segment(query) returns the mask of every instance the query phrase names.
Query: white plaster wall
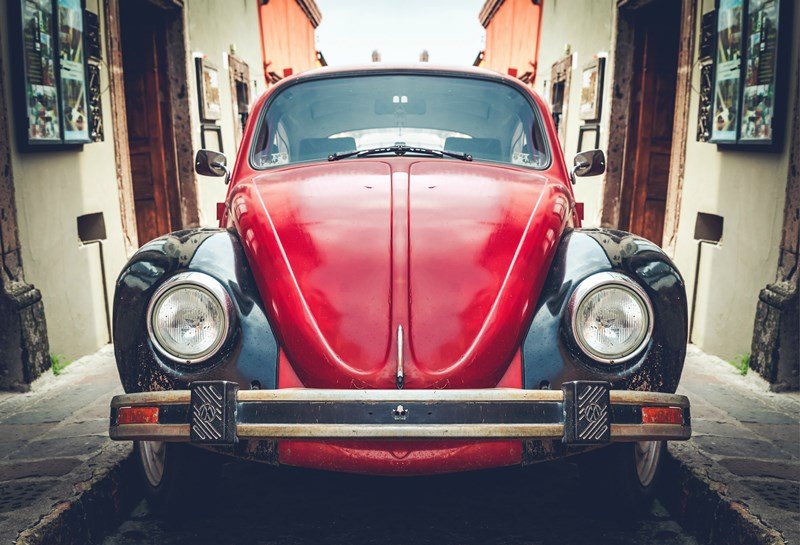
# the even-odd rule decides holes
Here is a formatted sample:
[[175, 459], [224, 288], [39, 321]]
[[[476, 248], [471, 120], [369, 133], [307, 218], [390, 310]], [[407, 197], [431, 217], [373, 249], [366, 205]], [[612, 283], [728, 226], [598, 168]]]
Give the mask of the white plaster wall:
[[[127, 258], [123, 241], [115, 161], [115, 144], [112, 140], [108, 75], [105, 65], [101, 65], [103, 108], [106, 137], [104, 142], [87, 144], [80, 150], [19, 153], [15, 136], [11, 146], [21, 247], [26, 280], [42, 291], [51, 352], [71, 359], [96, 350], [108, 341], [97, 245], [82, 246], [77, 235], [77, 217], [86, 213], [103, 212], [108, 236], [104, 246], [109, 301], [113, 301], [114, 283]], [[248, 63], [256, 84], [251, 87], [254, 97], [266, 90], [262, 68], [257, 3], [250, 0], [217, 1], [213, 0], [188, 0], [188, 11], [190, 51], [206, 52], [220, 70], [221, 87], [223, 147], [231, 162], [235, 156], [234, 117], [230, 96], [229, 75], [223, 63], [223, 56], [234, 43], [237, 55]], [[199, 177], [199, 204], [202, 225], [216, 225], [216, 202], [224, 200], [226, 188], [221, 179]], [[14, 108], [7, 36], [7, 18], [1, 17], [0, 24], [4, 86], [12, 134], [16, 135]], [[191, 64], [189, 86], [193, 105], [195, 150], [200, 148], [199, 120], [194, 64]], [[101, 1], [88, 0], [86, 8], [99, 14], [103, 47], [106, 35]], [[7, 13], [7, 0], [0, 0], [0, 13]]]
[[[704, 246], [699, 274], [696, 319], [692, 340], [704, 350], [727, 359], [750, 352], [758, 292], [775, 279], [783, 219], [783, 212], [788, 171], [788, 145], [780, 153], [748, 152], [722, 149], [713, 144], [696, 142], [694, 136], [698, 111], [699, 67], [696, 63], [693, 73], [689, 131], [687, 140], [685, 176], [681, 202], [681, 212], [674, 258], [687, 283], [687, 291], [690, 298], [694, 288], [697, 244], [693, 237], [697, 212], [718, 214], [724, 217], [723, 239], [718, 247]], [[798, 79], [795, 71], [800, 43], [800, 10], [795, 10], [791, 64], [781, 68], [793, 86]], [[794, 109], [790, 101], [785, 112], [788, 119]], [[706, 9], [711, 9], [714, 3], [706, 0]], [[702, 8], [698, 7], [698, 30]], [[794, 96], [792, 87], [788, 96]]]
[[[259, 2], [251, 0], [231, 0], [223, 2], [216, 0], [187, 0], [189, 50], [194, 53], [203, 54], [218, 68], [220, 77], [220, 97], [222, 108], [222, 118], [218, 122], [222, 130], [223, 148], [231, 167], [236, 155], [235, 128], [238, 121], [235, 117], [231, 98], [230, 75], [227, 66], [227, 56], [233, 46], [237, 56], [249, 65], [251, 84], [251, 97], [253, 101], [267, 89], [264, 77], [258, 8]], [[227, 189], [221, 178], [198, 177], [198, 203], [200, 210], [200, 223], [204, 226], [216, 226], [216, 203], [224, 201]], [[190, 86], [193, 108], [192, 113], [196, 130], [193, 136], [195, 149], [200, 149], [201, 145], [199, 130], [200, 124], [194, 63], [192, 59]]]
[[[534, 87], [545, 99], [549, 101], [551, 71], [552, 65], [564, 57], [568, 45], [574, 57], [571, 79], [564, 152], [568, 167], [577, 151], [579, 128], [583, 123], [579, 116], [582, 71], [585, 65], [597, 55], [607, 55], [611, 48], [612, 30], [615, 0], [549, 0], [544, 3], [537, 79]], [[579, 179], [575, 187], [576, 200], [584, 203], [584, 227], [599, 226], [602, 201], [603, 176]], [[608, 115], [610, 104], [612, 66], [606, 61], [601, 119], [600, 149], [606, 150], [608, 139]]]
[[[96, 350], [108, 341], [97, 245], [82, 247], [77, 234], [77, 216], [102, 211], [105, 219], [107, 238], [104, 247], [109, 298], [113, 297], [114, 281], [127, 258], [123, 242], [113, 143], [110, 125], [110, 101], [108, 91], [108, 75], [104, 66], [101, 70], [106, 141], [99, 143], [86, 144], [82, 150], [19, 153], [16, 143], [16, 108], [23, 107], [13, 102], [7, 35], [7, 17], [1, 17], [0, 24], [4, 85], [7, 103], [1, 106], [8, 110], [13, 135], [11, 144], [12, 162], [23, 263], [26, 281], [42, 291], [51, 353], [73, 358]], [[99, 13], [101, 24], [104, 18], [98, 0], [89, 0], [86, 8]], [[7, 0], [0, 0], [0, 13], [7, 14]]]

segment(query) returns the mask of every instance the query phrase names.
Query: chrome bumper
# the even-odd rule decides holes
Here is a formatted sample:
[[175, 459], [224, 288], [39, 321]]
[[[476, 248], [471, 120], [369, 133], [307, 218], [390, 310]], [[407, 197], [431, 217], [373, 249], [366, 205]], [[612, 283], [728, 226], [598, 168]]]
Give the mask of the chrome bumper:
[[117, 440], [191, 441], [195, 443], [217, 445], [231, 444], [240, 439], [288, 439], [309, 440], [332, 439], [562, 439], [566, 444], [585, 445], [644, 440], [687, 440], [691, 435], [689, 400], [684, 395], [609, 389], [606, 383], [577, 382], [565, 384], [562, 390], [481, 389], [461, 390], [340, 390], [318, 389], [238, 390], [233, 382], [192, 383], [189, 390], [135, 393], [115, 396], [111, 403], [110, 438]]

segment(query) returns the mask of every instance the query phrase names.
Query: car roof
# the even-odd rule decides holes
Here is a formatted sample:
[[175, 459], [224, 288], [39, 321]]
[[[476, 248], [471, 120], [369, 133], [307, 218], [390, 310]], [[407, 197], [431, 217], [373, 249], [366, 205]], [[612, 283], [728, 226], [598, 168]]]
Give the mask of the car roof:
[[451, 72], [469, 75], [499, 76], [504, 77], [499, 72], [479, 67], [455, 65], [440, 65], [424, 63], [397, 64], [389, 63], [371, 63], [369, 64], [318, 67], [298, 74], [295, 76], [344, 73], [359, 72], [374, 72], [417, 71], [421, 73], [440, 72]]
[[372, 63], [363, 65], [339, 66], [333, 67], [329, 66], [311, 69], [282, 79], [275, 87], [286, 85], [300, 80], [321, 78], [328, 77], [388, 73], [400, 73], [440, 75], [471, 76], [477, 76], [505, 82], [527, 91], [538, 96], [530, 87], [518, 79], [489, 69], [471, 66], [418, 64], [396, 64]]

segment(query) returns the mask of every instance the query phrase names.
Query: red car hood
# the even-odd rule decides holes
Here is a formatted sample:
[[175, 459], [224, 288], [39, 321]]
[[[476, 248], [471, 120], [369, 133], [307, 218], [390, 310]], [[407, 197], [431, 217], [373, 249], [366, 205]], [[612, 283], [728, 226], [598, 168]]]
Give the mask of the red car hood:
[[[335, 388], [395, 388], [398, 358], [402, 350], [406, 388], [448, 387], [453, 388], [491, 387], [497, 385], [515, 355], [548, 270], [554, 250], [569, 215], [570, 196], [563, 184], [533, 171], [451, 161], [398, 159], [385, 161], [360, 160], [296, 167], [261, 173], [239, 183], [230, 196], [231, 211], [272, 322], [294, 371], [305, 386]], [[398, 343], [400, 326], [405, 334]]]

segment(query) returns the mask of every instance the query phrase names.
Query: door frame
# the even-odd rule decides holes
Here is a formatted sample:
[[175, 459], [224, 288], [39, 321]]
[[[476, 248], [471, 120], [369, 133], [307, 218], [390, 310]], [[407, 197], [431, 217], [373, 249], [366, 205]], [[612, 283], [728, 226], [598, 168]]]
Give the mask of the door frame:
[[[630, 123], [635, 55], [634, 44], [634, 21], [636, 10], [656, 2], [675, 1], [671, 0], [617, 0], [612, 33], [612, 53], [614, 92], [611, 99], [607, 170], [604, 180], [601, 222], [602, 226], [617, 228], [621, 222], [622, 196], [625, 165], [629, 162], [628, 129]], [[669, 255], [674, 256], [675, 246], [680, 219], [681, 197], [685, 171], [686, 148], [689, 130], [692, 69], [694, 55], [698, 0], [681, 0], [681, 19], [673, 132], [663, 238], [660, 243]]]
[[[197, 179], [193, 167], [193, 146], [194, 122], [191, 112], [190, 94], [185, 91], [189, 84], [190, 62], [185, 5], [182, 0], [150, 0], [151, 4], [164, 10], [166, 22], [166, 46], [168, 59], [167, 70], [170, 92], [170, 107], [172, 115], [172, 130], [174, 137], [175, 169], [178, 177], [180, 222], [182, 228], [197, 227], [199, 222]], [[124, 83], [119, 0], [103, 0], [111, 107], [111, 131], [115, 144], [115, 160], [123, 236], [127, 255], [131, 255], [139, 246], [137, 231], [131, 168]]]

